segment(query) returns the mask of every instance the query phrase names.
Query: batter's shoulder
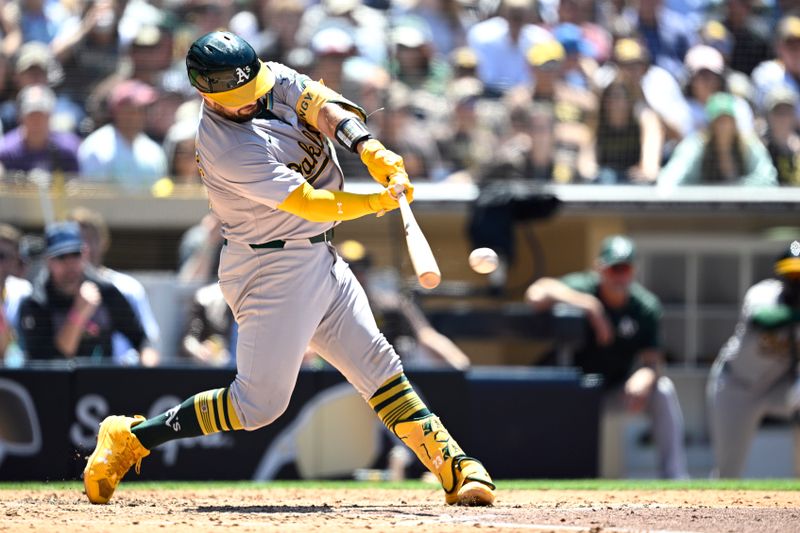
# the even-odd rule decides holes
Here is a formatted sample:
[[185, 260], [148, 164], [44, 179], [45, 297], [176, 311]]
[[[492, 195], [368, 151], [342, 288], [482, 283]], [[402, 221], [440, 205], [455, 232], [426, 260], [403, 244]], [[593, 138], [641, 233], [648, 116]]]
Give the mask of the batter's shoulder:
[[204, 108], [198, 128], [196, 139], [196, 149], [199, 156], [204, 162], [216, 165], [226, 157], [230, 159], [233, 152], [237, 153], [235, 159], [241, 159], [248, 153], [254, 151], [260, 153], [264, 150], [265, 144], [262, 139], [254, 131], [251, 125], [247, 123], [239, 123], [225, 119]]
[[311, 78], [283, 64], [275, 62], [266, 62], [267, 67], [272, 71], [275, 76], [275, 84], [271, 92], [272, 103], [273, 107], [277, 103], [283, 103], [294, 109], [299, 98]]

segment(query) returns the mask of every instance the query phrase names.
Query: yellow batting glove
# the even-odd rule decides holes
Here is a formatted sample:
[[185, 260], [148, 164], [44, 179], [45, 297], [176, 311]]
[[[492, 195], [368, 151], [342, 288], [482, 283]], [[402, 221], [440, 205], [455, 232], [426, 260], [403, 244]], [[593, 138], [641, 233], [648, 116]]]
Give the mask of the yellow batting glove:
[[385, 186], [389, 185], [390, 178], [396, 174], [401, 173], [405, 174], [404, 164], [402, 158], [397, 154], [385, 148], [383, 144], [376, 139], [369, 139], [364, 142], [360, 156], [362, 161], [375, 181]]
[[398, 200], [391, 189], [387, 188], [380, 193], [370, 194], [368, 200], [370, 208], [375, 212], [376, 212], [378, 217], [382, 216], [387, 212], [398, 208], [399, 206]]
[[408, 175], [405, 172], [391, 175], [387, 188], [395, 197], [401, 192], [405, 192], [405, 197], [410, 204], [413, 201], [414, 187], [410, 182]]

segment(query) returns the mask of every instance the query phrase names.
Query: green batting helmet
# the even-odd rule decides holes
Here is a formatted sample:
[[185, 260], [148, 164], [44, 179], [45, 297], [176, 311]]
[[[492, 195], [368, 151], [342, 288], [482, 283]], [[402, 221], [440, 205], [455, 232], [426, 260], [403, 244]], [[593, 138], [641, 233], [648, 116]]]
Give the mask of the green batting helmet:
[[215, 31], [202, 36], [191, 45], [186, 56], [187, 71], [191, 84], [203, 95], [226, 107], [240, 107], [253, 102], [264, 95], [274, 86], [275, 80], [274, 74], [258, 57], [252, 46], [243, 39], [233, 33], [221, 31]]
[[782, 254], [777, 259], [774, 266], [775, 273], [780, 276], [800, 276], [800, 241], [795, 240], [790, 243]]

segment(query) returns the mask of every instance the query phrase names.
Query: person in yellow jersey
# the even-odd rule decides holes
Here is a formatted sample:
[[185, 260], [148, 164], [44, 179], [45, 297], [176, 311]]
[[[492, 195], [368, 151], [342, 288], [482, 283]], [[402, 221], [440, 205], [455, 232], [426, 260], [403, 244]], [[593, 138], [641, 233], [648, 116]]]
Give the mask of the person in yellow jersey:
[[[224, 242], [220, 259], [219, 285], [238, 325], [236, 352], [237, 374], [230, 386], [199, 393], [153, 419], [112, 415], [100, 424], [97, 447], [89, 459], [83, 474], [87, 497], [94, 503], [107, 503], [126, 472], [148, 455], [153, 448], [169, 440], [226, 431], [259, 429], [277, 419], [288, 405], [307, 345], [321, 355], [348, 379], [384, 422], [441, 481], [447, 504], [492, 505], [496, 488], [481, 462], [466, 455], [440, 421], [420, 399], [407, 380], [398, 355], [378, 329], [363, 289], [332, 244], [333, 229], [339, 222], [396, 209], [400, 193], [413, 201], [413, 190], [400, 157], [384, 147], [366, 128], [364, 111], [335, 92], [281, 64], [261, 61], [248, 43], [230, 32], [212, 32], [192, 43], [186, 59], [189, 78], [204, 100], [197, 138], [197, 159], [214, 215], [220, 220]], [[343, 192], [343, 177], [330, 139], [359, 154], [374, 179], [384, 188], [366, 195]]]

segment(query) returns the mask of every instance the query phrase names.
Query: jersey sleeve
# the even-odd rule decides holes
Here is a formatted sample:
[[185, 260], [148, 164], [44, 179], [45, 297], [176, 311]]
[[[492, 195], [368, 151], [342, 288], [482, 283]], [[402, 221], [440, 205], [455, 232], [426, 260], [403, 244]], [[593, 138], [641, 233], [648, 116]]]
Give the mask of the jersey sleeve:
[[291, 193], [305, 182], [305, 178], [298, 172], [281, 162], [264, 147], [254, 143], [244, 144], [217, 158], [213, 165], [216, 174], [224, 179], [226, 185], [238, 194], [248, 199], [272, 208], [277, 208]]
[[590, 272], [576, 272], [565, 275], [559, 280], [572, 289], [584, 293], [593, 294], [596, 292], [597, 282]]
[[292, 109], [295, 109], [307, 83], [312, 80], [308, 76], [301, 74], [287, 66], [273, 62], [267, 62], [267, 65], [274, 74], [276, 79], [275, 84], [272, 90], [272, 97], [275, 102], [284, 104]]
[[[303, 121], [318, 129], [318, 115], [323, 106], [328, 103], [333, 103], [358, 115], [365, 122], [367, 117], [366, 111], [337, 92], [325, 86], [323, 80], [315, 81], [279, 63], [268, 63], [269, 67], [276, 76], [276, 82], [272, 92], [272, 110], [279, 115], [283, 112], [294, 112]], [[279, 105], [283, 103], [286, 107]]]

